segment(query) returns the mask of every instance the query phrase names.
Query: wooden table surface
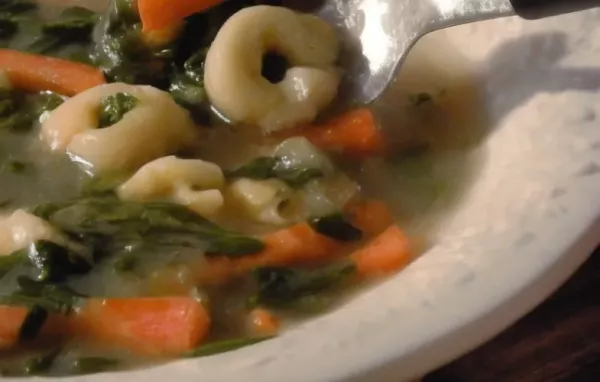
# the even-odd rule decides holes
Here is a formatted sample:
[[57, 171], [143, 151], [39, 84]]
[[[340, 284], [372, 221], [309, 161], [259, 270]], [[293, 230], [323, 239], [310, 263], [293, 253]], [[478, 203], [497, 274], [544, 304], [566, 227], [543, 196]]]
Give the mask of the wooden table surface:
[[600, 247], [582, 267], [554, 296], [493, 340], [455, 362], [436, 371], [423, 379], [423, 382], [600, 382]]

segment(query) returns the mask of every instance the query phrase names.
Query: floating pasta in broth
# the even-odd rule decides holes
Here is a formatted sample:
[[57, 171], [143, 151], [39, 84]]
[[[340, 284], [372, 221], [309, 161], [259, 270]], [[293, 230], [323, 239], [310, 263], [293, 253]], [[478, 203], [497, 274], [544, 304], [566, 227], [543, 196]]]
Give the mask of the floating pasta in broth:
[[[343, 72], [336, 66], [341, 46], [332, 26], [315, 16], [253, 0], [210, 1], [112, 0], [105, 7], [91, 1], [45, 2], [43, 8], [55, 8], [41, 18], [36, 2], [8, 0], [0, 4], [0, 16], [11, 27], [0, 36], [9, 48], [0, 51], [0, 199], [3, 217], [0, 222], [0, 372], [14, 376], [38, 375], [63, 377], [125, 368], [183, 357], [199, 357], [236, 349], [269, 339], [309, 312], [321, 312], [349, 286], [384, 277], [402, 269], [418, 254], [413, 240], [390, 206], [409, 191], [394, 189], [391, 176], [375, 164], [396, 160], [400, 150], [388, 136], [371, 107], [359, 106], [331, 118], [320, 115], [336, 99]], [[72, 7], [83, 5], [104, 13], [98, 14]], [[270, 72], [273, 63], [281, 64], [278, 73]]]

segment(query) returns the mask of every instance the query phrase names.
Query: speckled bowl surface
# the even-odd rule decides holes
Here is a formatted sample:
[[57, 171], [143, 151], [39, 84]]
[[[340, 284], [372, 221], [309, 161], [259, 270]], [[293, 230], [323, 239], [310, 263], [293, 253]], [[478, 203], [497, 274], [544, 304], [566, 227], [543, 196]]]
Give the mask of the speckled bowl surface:
[[402, 381], [417, 377], [475, 347], [499, 332], [535, 306], [570, 276], [600, 241], [600, 71], [600, 11], [590, 11], [541, 21], [529, 22], [513, 18], [469, 25], [442, 32], [460, 52], [474, 62], [490, 120], [490, 130], [482, 145], [482, 168], [442, 227], [437, 244], [400, 274], [352, 298], [340, 308], [290, 329], [277, 339], [231, 353], [197, 360], [184, 360], [143, 370], [68, 379], [81, 382], [128, 381], [277, 382]]

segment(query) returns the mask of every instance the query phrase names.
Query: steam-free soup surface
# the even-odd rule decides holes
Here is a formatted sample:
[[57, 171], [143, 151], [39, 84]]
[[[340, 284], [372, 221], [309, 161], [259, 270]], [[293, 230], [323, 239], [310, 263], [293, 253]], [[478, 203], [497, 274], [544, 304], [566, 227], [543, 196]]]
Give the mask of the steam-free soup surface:
[[[456, 56], [442, 36], [429, 36], [416, 48], [394, 86], [373, 107], [345, 107], [334, 102], [341, 74], [336, 65], [337, 37], [322, 20], [289, 11], [276, 2], [234, 0], [205, 9], [201, 0], [192, 11], [172, 2], [178, 18], [165, 18], [151, 0], [113, 0], [108, 5], [90, 1], [74, 2], [9, 0], [0, 3], [0, 352], [0, 368], [5, 375], [74, 375], [135, 367], [182, 357], [200, 357], [233, 350], [275, 337], [295, 322], [336, 307], [361, 287], [400, 271], [435, 241], [435, 229], [458, 200], [474, 171], [481, 120], [476, 89], [469, 80], [467, 62]], [[322, 53], [304, 52], [301, 44], [311, 44], [317, 29]]]

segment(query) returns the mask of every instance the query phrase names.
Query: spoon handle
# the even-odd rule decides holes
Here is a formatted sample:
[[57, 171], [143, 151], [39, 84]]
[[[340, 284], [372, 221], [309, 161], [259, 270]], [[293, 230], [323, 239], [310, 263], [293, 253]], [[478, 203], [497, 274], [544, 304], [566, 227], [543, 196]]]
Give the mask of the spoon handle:
[[600, 0], [511, 0], [512, 5], [516, 13], [520, 16], [526, 19], [536, 19], [567, 13], [573, 12], [596, 7], [600, 7]]

